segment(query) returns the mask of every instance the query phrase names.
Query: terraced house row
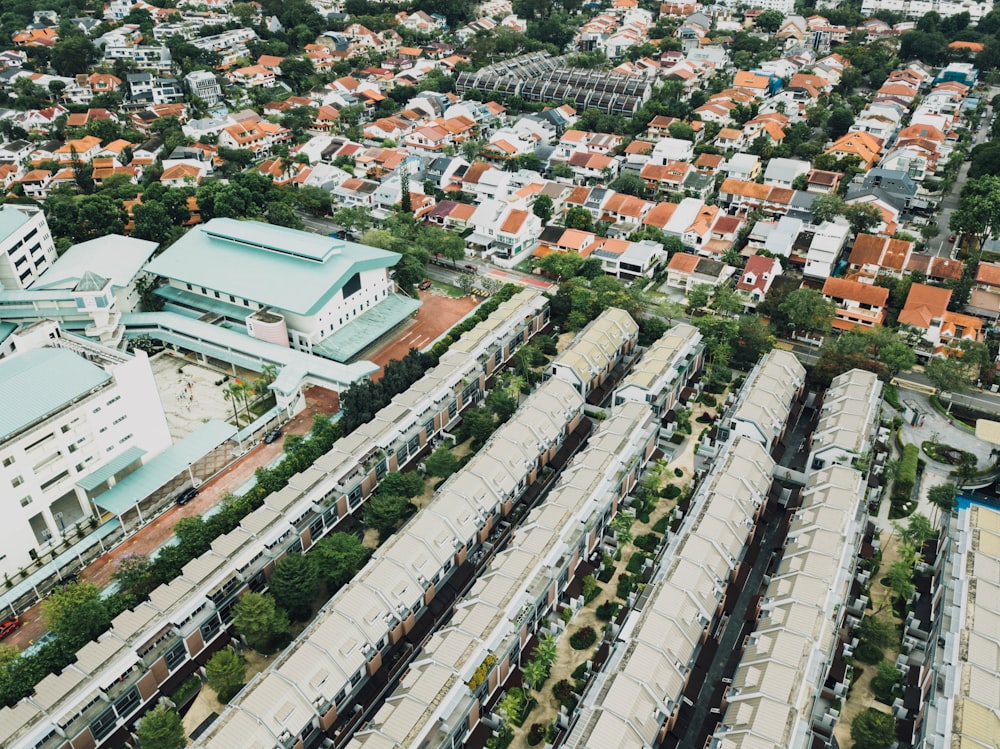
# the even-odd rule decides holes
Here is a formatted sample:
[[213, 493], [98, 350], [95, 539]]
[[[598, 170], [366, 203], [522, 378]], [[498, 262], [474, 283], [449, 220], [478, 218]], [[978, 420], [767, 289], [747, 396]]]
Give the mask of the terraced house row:
[[380, 749], [392, 747], [455, 747], [481, 744], [497, 722], [488, 712], [498, 693], [521, 663], [522, 655], [530, 654], [534, 635], [559, 603], [568, 601], [568, 589], [581, 563], [608, 549], [603, 538], [609, 522], [637, 482], [643, 467], [655, 450], [657, 425], [649, 405], [627, 402], [597, 428], [586, 446], [566, 468], [552, 492], [527, 517], [507, 550], [498, 556], [457, 607], [450, 622], [431, 638], [382, 709], [348, 746], [352, 749]]
[[470, 577], [478, 555], [485, 551], [492, 530], [506, 518], [583, 420], [583, 399], [567, 384], [557, 379], [543, 383], [461, 471], [445, 482], [425, 508], [376, 552], [359, 574], [332, 598], [293, 646], [276, 663], [246, 687], [200, 740], [207, 747], [312, 746], [329, 730], [336, 738], [350, 732], [365, 700], [360, 693], [395, 655], [417, 646], [443, 612], [434, 606], [435, 597], [458, 576]]
[[229, 638], [226, 629], [234, 600], [244, 589], [263, 589], [273, 564], [284, 554], [306, 549], [360, 508], [385, 473], [406, 466], [439, 435], [456, 424], [463, 409], [481, 400], [488, 380], [527, 341], [548, 324], [547, 301], [535, 291], [520, 291], [456, 342], [427, 375], [383, 408], [371, 421], [341, 440], [311, 468], [291, 478], [286, 488], [268, 497], [263, 506], [245, 518], [237, 529], [215, 540], [210, 551], [186, 565], [179, 578], [152, 591], [149, 601], [116, 617], [109, 631], [80, 650], [75, 664], [42, 680], [31, 695], [14, 706], [0, 710], [0, 745], [11, 748], [51, 749], [120, 745], [127, 735], [127, 726], [162, 693], [168, 693]]

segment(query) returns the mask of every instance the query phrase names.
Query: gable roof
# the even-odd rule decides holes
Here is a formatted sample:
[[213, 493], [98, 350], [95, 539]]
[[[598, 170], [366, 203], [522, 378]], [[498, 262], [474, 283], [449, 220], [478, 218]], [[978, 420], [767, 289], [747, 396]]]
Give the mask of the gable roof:
[[918, 283], [912, 283], [905, 305], [898, 316], [898, 323], [912, 325], [926, 329], [930, 327], [934, 319], [941, 319], [944, 315], [951, 297], [951, 290]]

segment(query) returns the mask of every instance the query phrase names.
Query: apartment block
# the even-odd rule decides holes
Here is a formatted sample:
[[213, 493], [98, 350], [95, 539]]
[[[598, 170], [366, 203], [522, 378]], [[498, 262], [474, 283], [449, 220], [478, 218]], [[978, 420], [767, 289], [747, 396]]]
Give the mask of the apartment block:
[[57, 258], [55, 247], [44, 213], [37, 207], [8, 203], [0, 206], [0, 288], [8, 290], [18, 290], [28, 288]]
[[38, 323], [14, 335], [14, 353], [0, 361], [0, 382], [6, 394], [0, 433], [0, 486], [4, 486], [5, 521], [0, 531], [0, 572], [11, 576], [61, 540], [73, 525], [100, 516], [91, 492], [103, 485], [107, 477], [126, 473], [170, 446], [170, 437], [147, 357], [142, 351], [129, 355], [62, 332], [54, 322]]

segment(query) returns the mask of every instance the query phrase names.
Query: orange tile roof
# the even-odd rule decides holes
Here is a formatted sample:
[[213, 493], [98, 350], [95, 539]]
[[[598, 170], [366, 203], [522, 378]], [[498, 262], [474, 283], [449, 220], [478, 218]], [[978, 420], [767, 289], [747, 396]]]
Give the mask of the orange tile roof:
[[662, 202], [653, 207], [643, 220], [643, 224], [657, 227], [662, 229], [669, 221], [676, 209], [678, 204], [666, 202]]
[[822, 289], [823, 294], [832, 298], [853, 301], [878, 307], [884, 307], [887, 302], [890, 289], [869, 284], [861, 283], [840, 278], [827, 278]]
[[951, 290], [918, 283], [912, 283], [905, 305], [898, 316], [899, 323], [912, 325], [926, 329], [930, 327], [934, 319], [941, 319], [946, 311], [951, 297]]
[[524, 224], [528, 216], [528, 212], [520, 209], [512, 209], [503, 222], [500, 227], [501, 232], [513, 234], [519, 232]]
[[1000, 287], [1000, 264], [989, 263], [979, 262], [977, 273], [975, 278], [976, 282], [992, 286], [996, 286]]
[[677, 252], [670, 260], [668, 264], [668, 270], [673, 270], [686, 273], [690, 273], [694, 271], [700, 261], [698, 256], [682, 252]]

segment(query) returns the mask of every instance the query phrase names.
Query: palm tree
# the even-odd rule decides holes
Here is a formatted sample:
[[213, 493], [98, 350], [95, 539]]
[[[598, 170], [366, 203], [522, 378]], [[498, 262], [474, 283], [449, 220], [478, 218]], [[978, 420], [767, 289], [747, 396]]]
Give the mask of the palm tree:
[[556, 637], [550, 633], [541, 638], [533, 653], [534, 659], [542, 662], [547, 670], [555, 663], [557, 656], [557, 644]]
[[549, 668], [539, 658], [535, 658], [522, 668], [522, 675], [525, 686], [532, 691], [538, 691], [548, 677], [549, 673]]
[[[228, 383], [224, 398], [228, 400], [232, 400], [235, 404], [242, 398], [246, 405], [246, 395], [245, 386], [239, 381], [235, 381]], [[248, 421], [250, 420], [248, 404], [246, 407]], [[234, 404], [234, 411], [236, 408]]]
[[945, 483], [929, 488], [927, 496], [928, 500], [936, 509], [935, 523], [943, 510], [947, 510], [950, 513], [956, 505], [957, 486], [953, 483]]
[[224, 399], [231, 402], [233, 404], [234, 414], [234, 422], [238, 428], [239, 424], [237, 406], [237, 400], [236, 393], [230, 389], [226, 389], [223, 394]]

